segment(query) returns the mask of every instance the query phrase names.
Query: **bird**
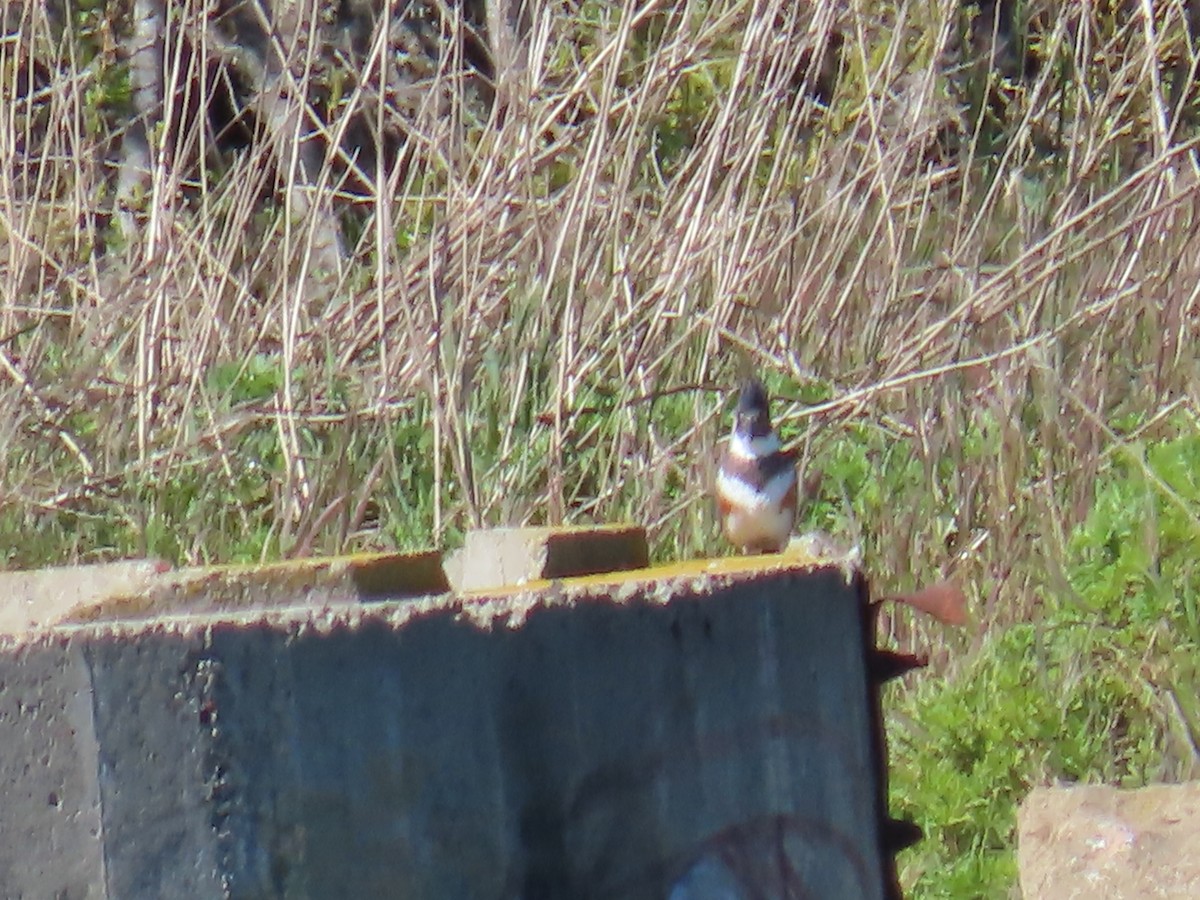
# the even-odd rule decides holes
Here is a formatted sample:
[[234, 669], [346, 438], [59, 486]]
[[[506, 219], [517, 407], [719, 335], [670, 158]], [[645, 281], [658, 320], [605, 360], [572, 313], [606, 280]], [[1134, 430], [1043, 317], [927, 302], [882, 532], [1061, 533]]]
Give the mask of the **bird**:
[[750, 379], [743, 383], [739, 393], [731, 432], [720, 461], [715, 484], [716, 500], [724, 536], [737, 548], [747, 554], [778, 553], [787, 548], [796, 516], [799, 488], [795, 454], [784, 449], [771, 421], [768, 394], [760, 380]]

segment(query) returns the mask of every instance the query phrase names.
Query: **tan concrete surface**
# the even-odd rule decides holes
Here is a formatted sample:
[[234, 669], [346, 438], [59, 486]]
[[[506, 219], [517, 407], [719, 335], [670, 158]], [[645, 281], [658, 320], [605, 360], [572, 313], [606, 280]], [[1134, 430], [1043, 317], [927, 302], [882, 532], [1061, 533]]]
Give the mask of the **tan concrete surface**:
[[322, 606], [380, 601], [445, 593], [451, 589], [443, 571], [440, 552], [431, 551], [405, 554], [364, 554], [355, 556], [304, 559], [257, 566], [213, 567], [180, 569], [122, 591], [111, 591], [65, 610], [55, 621], [71, 623], [141, 619], [165, 616], [233, 612], [285, 606]]
[[1170, 898], [1174, 900], [1200, 899], [1200, 781], [1177, 785], [1157, 785], [1129, 791], [1099, 784], [1034, 789], [1018, 809], [1020, 886], [1025, 900], [1057, 900]]
[[140, 593], [172, 571], [170, 564], [157, 560], [129, 560], [95, 565], [59, 567], [30, 571], [0, 572], [0, 635], [14, 635], [56, 623], [77, 609], [101, 603], [108, 597]]
[[447, 556], [445, 567], [451, 584], [459, 591], [483, 591], [509, 585], [521, 585], [529, 582], [639, 569], [649, 566], [649, 553], [645, 530], [640, 527], [618, 525], [602, 526], [503, 528], [471, 531], [465, 535], [463, 548]]

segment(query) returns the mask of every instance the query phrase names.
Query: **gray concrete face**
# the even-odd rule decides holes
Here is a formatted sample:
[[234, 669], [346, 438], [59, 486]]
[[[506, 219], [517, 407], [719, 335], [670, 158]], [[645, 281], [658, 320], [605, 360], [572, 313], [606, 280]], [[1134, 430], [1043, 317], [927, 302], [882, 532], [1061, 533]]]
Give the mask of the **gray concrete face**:
[[99, 748], [94, 731], [90, 673], [79, 647], [58, 638], [0, 652], [0, 894], [6, 897], [44, 897], [87, 898], [104, 897], [103, 841], [98, 783]]
[[[886, 896], [879, 830], [880, 797], [859, 592], [834, 568], [807, 573], [799, 567], [701, 578], [697, 571], [654, 580], [556, 585], [491, 599], [441, 599], [144, 623], [67, 626], [0, 652], [0, 791], [16, 800], [0, 811], [0, 886], [6, 896], [157, 897], [700, 898], [722, 883], [753, 883], [761, 895], [866, 898]], [[16, 699], [38, 705], [39, 715], [11, 714]]]

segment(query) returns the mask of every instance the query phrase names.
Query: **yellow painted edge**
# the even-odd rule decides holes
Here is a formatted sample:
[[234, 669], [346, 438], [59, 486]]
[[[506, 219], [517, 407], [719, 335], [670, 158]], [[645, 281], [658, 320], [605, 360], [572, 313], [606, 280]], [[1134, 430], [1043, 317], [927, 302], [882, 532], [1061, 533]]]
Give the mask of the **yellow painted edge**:
[[810, 572], [821, 569], [834, 569], [845, 571], [845, 560], [838, 558], [819, 558], [800, 553], [786, 552], [779, 554], [772, 554], [691, 559], [642, 568], [558, 579], [541, 579], [531, 580], [515, 585], [504, 585], [461, 592], [460, 596], [471, 599], [496, 598], [549, 589], [556, 585], [566, 588], [635, 587], [639, 584], [680, 579], [744, 575], [760, 573], [775, 573], [787, 571]]

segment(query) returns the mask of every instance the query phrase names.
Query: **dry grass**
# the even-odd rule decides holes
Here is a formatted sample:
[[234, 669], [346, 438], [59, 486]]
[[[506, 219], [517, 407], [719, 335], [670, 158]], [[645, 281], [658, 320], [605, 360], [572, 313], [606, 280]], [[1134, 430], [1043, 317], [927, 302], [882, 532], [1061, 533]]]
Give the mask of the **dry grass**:
[[[1008, 90], [1007, 141], [999, 151], [982, 146], [990, 125], [951, 102], [951, 88], [987, 80], [962, 63], [951, 4], [840, 5], [812, 15], [786, 2], [683, 3], [534, 9], [527, 64], [501, 72], [491, 120], [472, 124], [450, 53], [431, 77], [430, 102], [403, 123], [411, 140], [402, 159], [379, 158], [352, 195], [336, 153], [307, 182], [297, 177], [302, 146], [259, 144], [204, 174], [188, 161], [214, 160], [213, 139], [193, 115], [154, 152], [137, 233], [121, 246], [108, 219], [113, 127], [96, 100], [119, 57], [89, 57], [32, 2], [0, 53], [6, 114], [0, 137], [9, 166], [0, 185], [2, 505], [8, 534], [30, 536], [9, 558], [29, 562], [159, 549], [188, 562], [254, 552], [268, 555], [442, 542], [464, 527], [537, 521], [642, 520], [664, 555], [716, 550], [703, 495], [725, 392], [745, 369], [764, 368], [791, 402], [783, 424], [816, 463], [846, 441], [920, 463], [869, 509], [846, 493], [859, 485], [827, 483], [819, 524], [848, 526], [866, 541], [880, 578], [901, 584], [954, 564], [976, 588], [987, 617], [1023, 614], [1083, 512], [1097, 471], [1117, 445], [1168, 430], [1196, 387], [1196, 180], [1190, 144], [1167, 140], [1167, 90], [1149, 58], [1179, 49], [1178, 9], [1109, 29], [1108, 46], [1089, 46], [1069, 18], [1042, 35], [1044, 57], [1080, 63], [1074, 83], [1054, 66]], [[843, 82], [828, 108], [796, 86], [831, 32], [845, 37]], [[395, 115], [376, 102], [377, 51], [326, 119], [337, 136], [358, 116]], [[208, 75], [166, 43], [168, 82], [198, 90]], [[357, 238], [340, 258], [327, 254], [334, 209], [352, 218]], [[313, 76], [312, 52], [297, 44], [289, 57], [298, 76]], [[199, 36], [205, 20], [191, 7], [176, 35]], [[1046, 133], [1062, 138], [1051, 155], [1036, 146]], [[1101, 78], [1089, 60], [1103, 51], [1110, 61]], [[260, 537], [228, 541], [227, 527]]]

